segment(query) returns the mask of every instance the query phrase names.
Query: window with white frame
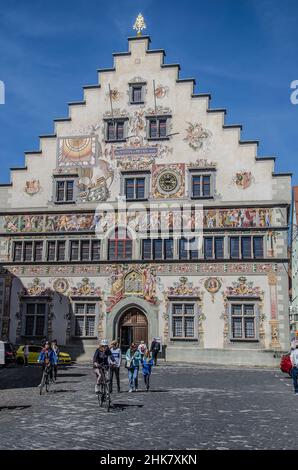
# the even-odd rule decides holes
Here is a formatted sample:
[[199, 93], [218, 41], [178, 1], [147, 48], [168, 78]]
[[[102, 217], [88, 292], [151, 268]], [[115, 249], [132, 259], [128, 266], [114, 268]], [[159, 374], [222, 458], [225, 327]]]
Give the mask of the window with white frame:
[[195, 302], [188, 302], [180, 301], [178, 302], [171, 302], [171, 322], [172, 328], [171, 335], [172, 339], [187, 339], [196, 338], [195, 329]]
[[257, 310], [257, 306], [256, 302], [235, 302], [231, 301], [230, 308], [231, 335], [231, 340], [243, 340], [241, 341], [257, 340], [256, 322]]
[[96, 303], [86, 302], [77, 302], [74, 304], [75, 324], [75, 337], [96, 337], [95, 330], [96, 308]]
[[24, 304], [25, 309], [25, 313], [24, 336], [37, 336], [41, 337], [46, 335], [46, 328], [47, 306], [46, 302], [28, 302]]

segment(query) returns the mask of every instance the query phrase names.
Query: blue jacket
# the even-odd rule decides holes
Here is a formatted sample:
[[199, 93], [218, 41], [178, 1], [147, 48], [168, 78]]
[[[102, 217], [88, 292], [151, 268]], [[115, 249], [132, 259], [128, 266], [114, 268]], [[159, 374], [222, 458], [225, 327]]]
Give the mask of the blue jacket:
[[142, 371], [143, 375], [149, 375], [151, 374], [151, 370], [153, 365], [153, 359], [150, 359], [148, 362], [146, 358], [145, 357], [142, 361]]
[[50, 350], [46, 351], [45, 349], [42, 349], [39, 355], [37, 362], [45, 362], [46, 357], [46, 353], [47, 354], [51, 364], [55, 366], [58, 362], [58, 357], [53, 350]]

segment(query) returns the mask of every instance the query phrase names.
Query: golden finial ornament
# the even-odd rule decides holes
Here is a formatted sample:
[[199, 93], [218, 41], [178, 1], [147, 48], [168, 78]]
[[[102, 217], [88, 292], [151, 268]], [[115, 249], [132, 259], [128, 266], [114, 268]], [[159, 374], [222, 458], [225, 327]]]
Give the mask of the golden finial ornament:
[[146, 26], [144, 18], [142, 14], [140, 13], [139, 13], [133, 26], [133, 29], [137, 31], [137, 36], [141, 36], [142, 34], [142, 30], [147, 28], [146, 27]]

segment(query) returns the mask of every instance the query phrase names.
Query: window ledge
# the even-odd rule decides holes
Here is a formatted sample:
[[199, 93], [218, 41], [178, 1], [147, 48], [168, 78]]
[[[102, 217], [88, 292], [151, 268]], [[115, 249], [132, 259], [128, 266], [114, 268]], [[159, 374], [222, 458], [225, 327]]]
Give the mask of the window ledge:
[[132, 105], [140, 105], [145, 104], [145, 101], [130, 101], [129, 104]]
[[247, 343], [259, 343], [259, 339], [238, 339], [230, 338], [230, 342], [233, 343], [240, 343], [238, 342]]
[[198, 338], [170, 338], [170, 341], [173, 342], [180, 342], [187, 343], [185, 342], [192, 343], [198, 343]]
[[54, 201], [54, 204], [60, 205], [69, 204], [76, 204], [76, 201]]
[[214, 197], [215, 196], [211, 195], [209, 196], [191, 196], [191, 199], [194, 200], [198, 200], [202, 199], [204, 200], [208, 199], [212, 199], [213, 201]]
[[105, 139], [105, 143], [125, 143], [127, 140], [127, 138], [122, 138], [124, 139], [114, 139], [108, 140], [110, 139]]
[[147, 137], [147, 140], [150, 141], [165, 141], [163, 140], [167, 141], [170, 140], [170, 137], [166, 136], [164, 137]]

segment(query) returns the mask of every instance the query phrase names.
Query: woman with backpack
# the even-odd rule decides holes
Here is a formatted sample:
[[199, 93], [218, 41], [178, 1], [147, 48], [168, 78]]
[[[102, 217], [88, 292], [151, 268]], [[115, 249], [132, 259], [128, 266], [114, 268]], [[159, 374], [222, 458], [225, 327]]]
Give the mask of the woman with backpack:
[[147, 393], [149, 391], [150, 383], [150, 377], [153, 364], [153, 359], [151, 356], [149, 351], [147, 350], [142, 360], [142, 371], [144, 379], [144, 381]]
[[129, 349], [127, 350], [126, 355], [126, 359], [125, 366], [128, 370], [129, 387], [129, 392], [138, 391], [138, 377], [139, 369], [141, 361], [141, 355], [137, 348], [136, 344], [132, 343]]
[[143, 360], [144, 356], [147, 351], [147, 346], [143, 340], [142, 340], [139, 346], [138, 345], [138, 349], [141, 355], [141, 360]]

